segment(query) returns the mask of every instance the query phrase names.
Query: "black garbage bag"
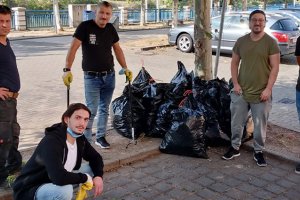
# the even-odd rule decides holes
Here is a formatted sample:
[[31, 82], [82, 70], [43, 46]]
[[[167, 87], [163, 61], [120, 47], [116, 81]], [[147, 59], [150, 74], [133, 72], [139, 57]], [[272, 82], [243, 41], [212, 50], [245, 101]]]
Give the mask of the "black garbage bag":
[[221, 79], [220, 81], [219, 79], [220, 97], [219, 95], [220, 103], [220, 109], [218, 113], [218, 119], [221, 130], [230, 138], [231, 138], [231, 121], [230, 102], [231, 102], [230, 95], [230, 88], [228, 83], [223, 79]]
[[188, 82], [187, 77], [188, 73], [185, 67], [181, 61], [177, 61], [178, 69], [177, 73], [175, 75], [171, 80], [171, 83], [175, 84], [179, 84], [183, 82], [187, 83]]
[[215, 115], [212, 115], [212, 111], [210, 117], [206, 117], [206, 122], [205, 139], [207, 146], [226, 146], [230, 145], [231, 141], [231, 138], [221, 130], [219, 123]]
[[171, 114], [172, 110], [179, 108], [171, 101], [167, 101], [169, 102], [164, 103], [161, 105], [160, 105], [156, 114], [156, 118], [155, 122], [150, 125], [149, 128], [146, 133], [146, 136], [153, 137], [163, 138], [168, 130], [169, 130], [171, 126], [172, 118]]
[[[146, 113], [145, 114], [147, 119], [146, 120], [146, 125], [144, 131], [146, 136], [151, 137], [156, 137], [160, 138], [164, 137], [166, 131], [164, 131], [165, 128], [162, 128], [157, 125], [157, 121], [159, 122], [163, 122], [163, 118], [162, 111], [160, 111], [160, 109], [161, 105], [168, 101], [169, 101], [168, 96], [167, 95], [172, 92], [169, 92], [173, 89], [174, 85], [169, 83], [155, 83], [151, 84], [151, 92], [149, 92], [147, 96], [143, 97], [143, 105], [146, 109]], [[162, 127], [164, 127], [167, 123], [167, 126], [169, 126], [169, 122], [164, 123], [161, 123]]]
[[206, 109], [205, 116], [206, 123], [205, 136], [207, 145], [212, 146], [221, 146], [230, 144], [231, 132], [231, 127], [230, 120], [231, 122], [230, 107], [230, 99], [229, 92], [230, 92], [228, 83], [223, 79], [221, 80], [217, 78], [213, 80], [206, 81], [196, 77], [194, 80], [194, 90], [196, 100], [204, 105]]
[[157, 83], [156, 86], [156, 96], [154, 97], [154, 101], [151, 102], [154, 104], [155, 110], [156, 115], [153, 116], [153, 120], [148, 120], [149, 122], [153, 122], [155, 123], [148, 124], [148, 129], [146, 132], [146, 136], [164, 138], [165, 134], [170, 128], [172, 121], [172, 117], [171, 112], [176, 109], [178, 109], [179, 102], [185, 97], [181, 93], [180, 97], [174, 98], [173, 90], [176, 85], [171, 83]]
[[151, 83], [149, 87], [145, 91], [143, 97], [143, 105], [147, 111], [145, 114], [147, 119], [146, 120], [147, 124], [145, 127], [145, 132], [146, 136], [153, 137], [164, 137], [165, 134], [169, 127], [171, 122], [167, 120], [169, 118], [165, 116], [167, 115], [162, 115], [159, 110], [159, 107], [166, 102], [170, 102], [169, 106], [177, 108], [179, 103], [181, 102], [184, 97], [184, 93], [188, 90], [192, 88], [192, 81], [194, 76], [193, 72], [188, 73], [184, 65], [178, 60], [178, 70], [175, 76], [172, 78], [171, 83]]
[[[155, 96], [155, 90], [153, 90], [152, 84], [156, 83], [155, 82], [154, 80], [144, 67], [142, 67], [138, 74], [133, 81], [131, 85], [131, 92], [134, 97], [138, 99], [140, 99], [144, 97], [151, 97], [152, 95]], [[129, 96], [129, 85], [130, 84], [126, 85], [123, 91], [123, 95], [128, 96]]]
[[183, 106], [175, 110], [171, 111], [172, 119], [172, 124], [162, 141], [159, 148], [161, 152], [165, 153], [195, 157], [202, 158], [208, 158], [206, 151], [206, 148], [204, 134], [204, 126], [205, 122], [202, 110], [198, 107], [197, 102], [193, 99], [193, 95], [191, 94], [183, 101], [187, 102], [182, 104]]
[[177, 61], [178, 69], [178, 70], [174, 77], [172, 78], [171, 83], [175, 85], [171, 93], [169, 93], [169, 99], [173, 101], [176, 104], [180, 103], [182, 101], [184, 94], [186, 90], [192, 90], [193, 84], [194, 75], [193, 71], [190, 73], [188, 73], [185, 67], [181, 61]]
[[[149, 99], [142, 98], [145, 96], [150, 98], [153, 94], [154, 97], [155, 95], [152, 90], [152, 86], [155, 82], [149, 73], [143, 67], [132, 83], [125, 86], [123, 91], [123, 95], [112, 102], [113, 120], [113, 125], [117, 132], [127, 138], [132, 138], [131, 120], [133, 122], [133, 126], [136, 139], [143, 133], [147, 126], [147, 119], [149, 112], [148, 107], [145, 107], [144, 104], [148, 106]], [[129, 99], [131, 99], [131, 104], [132, 112], [131, 114], [129, 103]], [[131, 92], [128, 92], [130, 88]]]
[[138, 74], [133, 81], [132, 84], [150, 83], [154, 83], [155, 82], [151, 75], [148, 72], [143, 66], [142, 68], [139, 72]]
[[128, 138], [132, 138], [132, 131], [131, 126], [133, 122], [133, 126], [135, 135], [135, 139], [139, 137], [143, 131], [144, 124], [140, 122], [144, 122], [144, 120], [140, 118], [143, 116], [144, 110], [140, 103], [133, 103], [138, 101], [136, 99], [132, 101], [132, 113], [130, 112], [129, 99], [129, 98], [124, 95], [123, 95], [113, 100], [112, 105], [113, 117], [112, 115], [113, 126], [119, 134], [123, 136]]

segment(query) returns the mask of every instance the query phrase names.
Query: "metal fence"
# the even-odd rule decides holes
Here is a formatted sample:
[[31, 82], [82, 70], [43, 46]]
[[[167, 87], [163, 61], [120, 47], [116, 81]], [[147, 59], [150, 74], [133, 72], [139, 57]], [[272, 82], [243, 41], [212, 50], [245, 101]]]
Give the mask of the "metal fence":
[[[54, 14], [52, 10], [26, 10], [25, 17], [26, 15], [26, 27], [27, 29], [34, 28], [44, 28], [53, 27], [55, 23], [54, 22]], [[61, 26], [69, 26], [68, 21], [68, 11], [66, 10], [61, 10], [59, 16], [60, 14], [60, 22]]]
[[[25, 14], [26, 20], [26, 29], [43, 28], [48, 28], [54, 26], [54, 14], [52, 10], [26, 10]], [[160, 22], [170, 20], [172, 19], [172, 9], [146, 9], [146, 22]], [[128, 23], [139, 23], [141, 15], [139, 9], [129, 9], [128, 12]], [[60, 22], [63, 27], [69, 26], [69, 16], [67, 10], [60, 10]], [[178, 19], [184, 19], [184, 10], [178, 10]], [[121, 18], [121, 10], [114, 10], [113, 15]], [[12, 17], [12, 29], [16, 28], [15, 27], [15, 15], [13, 12]], [[191, 16], [189, 20], [193, 20], [194, 16], [194, 10], [190, 10], [190, 16]]]
[[[54, 26], [54, 14], [52, 10], [26, 10], [26, 29], [39, 28], [46, 28]], [[157, 22], [162, 22], [172, 20], [173, 16], [172, 9], [146, 9], [146, 23]], [[128, 22], [133, 24], [135, 23], [139, 23], [141, 16], [140, 9], [128, 9]], [[181, 9], [178, 12], [178, 20], [194, 20], [195, 12], [194, 14], [194, 9], [190, 9], [189, 13], [185, 16], [185, 10]], [[60, 10], [60, 23], [63, 27], [69, 26], [69, 19], [68, 10]], [[284, 4], [275, 4], [273, 5], [267, 5], [266, 10], [272, 10], [282, 8], [284, 7]], [[113, 10], [113, 16], [118, 16], [120, 20], [122, 18], [121, 14], [121, 10]], [[221, 10], [217, 9], [213, 9], [211, 12], [212, 16], [219, 15]], [[16, 28], [15, 27], [15, 15], [13, 12], [12, 17], [12, 29]], [[249, 7], [248, 10], [258, 9], [262, 9], [259, 7]], [[295, 7], [299, 7], [298, 3]], [[291, 7], [290, 5], [287, 7]], [[122, 23], [122, 21], [119, 22]]]
[[[145, 12], [145, 18], [146, 22], [161, 22], [171, 20], [173, 16], [172, 9], [146, 9]], [[129, 10], [128, 11], [128, 22], [131, 23], [139, 23], [141, 18], [141, 15], [140, 10], [136, 9], [131, 9]], [[184, 11], [185, 10], [182, 9], [178, 10], [178, 18], [179, 20], [183, 20], [184, 18]], [[194, 10], [190, 10], [189, 16], [191, 17], [184, 19], [187, 20], [193, 20], [194, 18]]]

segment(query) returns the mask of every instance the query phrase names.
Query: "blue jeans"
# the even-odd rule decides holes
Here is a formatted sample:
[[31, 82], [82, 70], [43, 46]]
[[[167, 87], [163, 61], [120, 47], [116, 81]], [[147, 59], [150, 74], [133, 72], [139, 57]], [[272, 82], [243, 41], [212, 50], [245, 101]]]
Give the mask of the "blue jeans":
[[92, 132], [93, 122], [97, 113], [97, 126], [96, 139], [101, 137], [105, 137], [109, 112], [109, 106], [111, 101], [115, 86], [115, 73], [113, 72], [105, 75], [99, 75], [97, 76], [84, 74], [85, 97], [87, 106], [91, 112], [91, 116], [88, 123], [87, 128], [84, 134], [88, 141], [92, 142]]
[[243, 134], [244, 126], [245, 126], [249, 111], [249, 107], [250, 108], [254, 125], [254, 131], [253, 135], [254, 139], [253, 147], [255, 152], [262, 152], [264, 148], [265, 140], [266, 138], [267, 124], [269, 113], [272, 107], [272, 98], [269, 98], [267, 101], [258, 103], [250, 103], [245, 101], [242, 95], [237, 95], [233, 92], [230, 93], [231, 99], [230, 109], [231, 111], [231, 127], [232, 133], [231, 140], [231, 144], [233, 148], [238, 149], [240, 147]]
[[296, 89], [296, 104], [298, 116], [299, 121], [300, 123], [300, 91], [297, 91]]
[[[42, 185], [37, 189], [34, 200], [54, 200], [52, 199], [59, 200], [71, 200], [73, 196], [73, 185], [69, 184], [70, 185], [59, 186], [52, 183], [47, 183]], [[86, 164], [82, 164], [81, 168], [78, 170], [72, 172], [76, 173], [79, 172], [88, 174], [92, 177], [93, 177], [93, 173], [89, 165], [85, 163]]]

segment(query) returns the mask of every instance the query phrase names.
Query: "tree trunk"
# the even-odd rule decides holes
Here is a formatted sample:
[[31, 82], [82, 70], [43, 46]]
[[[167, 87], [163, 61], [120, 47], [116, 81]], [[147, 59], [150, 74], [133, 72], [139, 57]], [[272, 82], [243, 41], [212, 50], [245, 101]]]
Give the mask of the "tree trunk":
[[263, 9], [266, 10], [267, 0], [264, 0], [264, 2]]
[[247, 0], [243, 0], [242, 3], [242, 11], [247, 11]]
[[198, 75], [201, 79], [210, 80], [212, 79], [212, 59], [211, 38], [211, 34], [210, 19], [211, 21], [210, 12], [210, 4], [211, 6], [210, 0], [203, 1], [199, 1], [195, 0], [195, 16], [194, 27], [195, 55], [195, 72], [197, 77]]
[[55, 32], [58, 33], [63, 30], [60, 24], [60, 18], [59, 9], [58, 0], [53, 0], [53, 4], [54, 20]]
[[174, 0], [173, 3], [173, 8], [172, 12], [173, 16], [172, 27], [177, 27], [178, 21], [178, 0]]
[[140, 22], [140, 26], [144, 26], [145, 24], [145, 0], [142, 0], [141, 3], [141, 11]]
[[289, 1], [285, 0], [285, 6], [283, 7], [287, 8], [288, 4], [288, 2]]

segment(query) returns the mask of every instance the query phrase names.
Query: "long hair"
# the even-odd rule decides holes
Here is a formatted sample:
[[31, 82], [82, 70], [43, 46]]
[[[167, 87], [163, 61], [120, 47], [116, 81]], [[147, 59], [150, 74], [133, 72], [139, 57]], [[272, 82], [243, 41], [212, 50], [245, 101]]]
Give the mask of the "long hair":
[[61, 121], [64, 126], [68, 126], [67, 125], [64, 120], [65, 116], [66, 117], [70, 118], [73, 114], [76, 111], [81, 109], [85, 110], [89, 113], [89, 117], [91, 116], [91, 112], [86, 105], [85, 105], [81, 103], [72, 103], [74, 104], [70, 104], [66, 111], [63, 114], [61, 118]]
[[10, 8], [4, 5], [0, 5], [0, 14], [5, 14], [3, 15], [9, 14], [10, 16], [12, 12]]

